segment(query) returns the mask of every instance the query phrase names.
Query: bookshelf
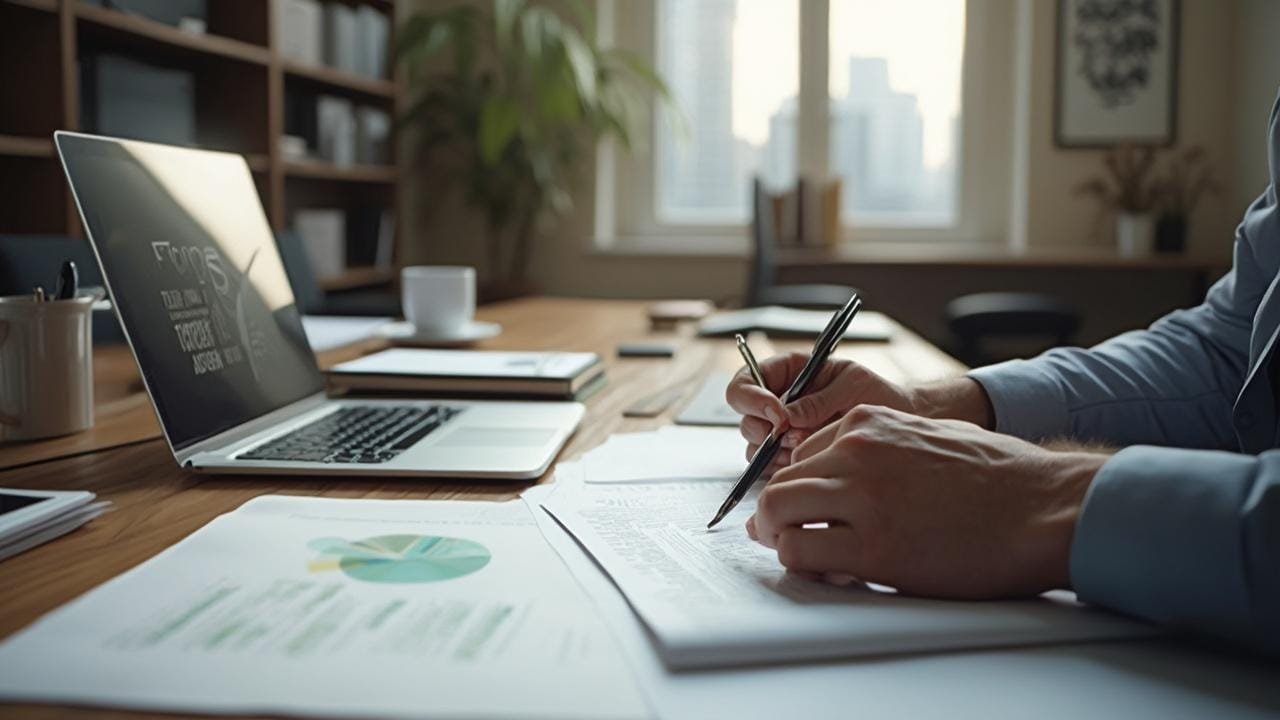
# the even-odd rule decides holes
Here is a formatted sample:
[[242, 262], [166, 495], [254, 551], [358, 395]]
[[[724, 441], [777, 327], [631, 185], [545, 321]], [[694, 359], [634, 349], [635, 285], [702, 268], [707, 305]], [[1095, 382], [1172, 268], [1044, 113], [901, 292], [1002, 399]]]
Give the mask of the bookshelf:
[[[82, 234], [51, 140], [55, 130], [95, 131], [81, 125], [82, 60], [103, 53], [188, 72], [194, 78], [196, 146], [244, 154], [254, 176], [272, 227], [282, 231], [296, 209], [310, 207], [379, 207], [395, 213], [400, 171], [395, 164], [394, 136], [384, 165], [338, 165], [316, 160], [291, 160], [280, 152], [280, 138], [288, 131], [288, 104], [322, 94], [350, 100], [353, 104], [378, 108], [394, 118], [401, 101], [400, 84], [390, 61], [391, 78], [381, 79], [296, 62], [281, 55], [273, 31], [277, 0], [207, 0], [206, 32], [196, 34], [158, 21], [80, 0], [0, 0], [0, 106], [7, 110], [0, 114], [0, 234]], [[396, 274], [388, 268], [354, 267], [342, 276], [325, 281], [326, 288], [337, 290], [389, 284]], [[383, 14], [394, 28], [394, 0], [335, 0], [351, 7], [367, 6]]]

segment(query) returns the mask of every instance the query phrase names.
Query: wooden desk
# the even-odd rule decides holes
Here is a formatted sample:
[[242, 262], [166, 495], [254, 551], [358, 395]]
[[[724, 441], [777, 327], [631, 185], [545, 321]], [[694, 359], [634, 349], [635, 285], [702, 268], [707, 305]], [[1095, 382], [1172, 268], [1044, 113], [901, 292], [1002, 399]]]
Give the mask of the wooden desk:
[[[0, 448], [0, 486], [90, 491], [114, 503], [114, 510], [75, 532], [0, 563], [5, 580], [0, 586], [0, 638], [9, 635], [49, 611], [158, 553], [219, 515], [260, 494], [279, 493], [349, 497], [505, 500], [517, 496], [528, 483], [385, 479], [212, 476], [180, 470], [163, 440], [126, 348], [114, 348], [102, 353], [98, 361], [99, 425], [89, 433], [44, 442]], [[684, 401], [675, 404], [657, 419], [622, 418], [624, 408], [664, 388], [683, 382], [690, 397], [703, 376], [716, 369], [735, 369], [741, 364], [731, 341], [698, 339], [689, 325], [659, 333], [649, 331], [644, 302], [538, 298], [481, 308], [479, 318], [504, 324], [504, 334], [479, 346], [488, 349], [555, 349], [595, 351], [607, 360], [607, 386], [587, 400], [587, 416], [561, 457], [573, 457], [605, 440], [611, 433], [647, 430], [669, 423]], [[961, 364], [902, 328], [889, 344], [843, 344], [840, 355], [860, 359], [877, 371], [898, 380], [927, 380], [962, 372]], [[674, 342], [678, 348], [674, 359], [617, 359], [614, 348], [622, 341], [658, 339]], [[102, 712], [63, 707], [0, 705], [0, 714], [45, 717], [102, 716]], [[321, 364], [334, 363], [383, 346], [372, 341], [322, 354]], [[773, 342], [775, 350], [806, 349], [808, 342]]]

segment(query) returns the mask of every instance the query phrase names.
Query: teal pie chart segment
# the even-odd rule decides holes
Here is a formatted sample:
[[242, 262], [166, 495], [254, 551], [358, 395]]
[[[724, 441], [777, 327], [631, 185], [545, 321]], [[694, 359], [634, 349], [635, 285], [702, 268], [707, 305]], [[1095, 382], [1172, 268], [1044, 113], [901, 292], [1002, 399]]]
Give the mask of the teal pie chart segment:
[[333, 537], [319, 538], [307, 543], [310, 549], [321, 554], [308, 565], [311, 572], [339, 571], [353, 579], [365, 582], [406, 584], [441, 582], [466, 576], [479, 570], [490, 562], [492, 555], [484, 545], [469, 539], [430, 535], [396, 534], [379, 536], [352, 541]]

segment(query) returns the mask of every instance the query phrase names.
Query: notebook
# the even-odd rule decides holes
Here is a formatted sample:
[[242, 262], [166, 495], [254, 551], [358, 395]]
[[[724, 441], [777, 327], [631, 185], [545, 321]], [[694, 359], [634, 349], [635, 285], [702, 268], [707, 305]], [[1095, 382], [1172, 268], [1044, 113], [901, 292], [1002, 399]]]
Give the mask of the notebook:
[[441, 350], [394, 348], [336, 365], [327, 372], [329, 389], [336, 392], [355, 392], [435, 394], [457, 396], [574, 398], [597, 386], [603, 379], [603, 365], [599, 355], [588, 352], [508, 352]]
[[[720, 313], [702, 320], [699, 326], [699, 334], [703, 336], [719, 336], [758, 331], [777, 336], [801, 336], [818, 337], [831, 319], [833, 313], [826, 311], [801, 310], [776, 306], [765, 306]], [[843, 339], [854, 341], [887, 342], [891, 339], [893, 327], [887, 317], [880, 313], [862, 310], [853, 320], [845, 334]]]

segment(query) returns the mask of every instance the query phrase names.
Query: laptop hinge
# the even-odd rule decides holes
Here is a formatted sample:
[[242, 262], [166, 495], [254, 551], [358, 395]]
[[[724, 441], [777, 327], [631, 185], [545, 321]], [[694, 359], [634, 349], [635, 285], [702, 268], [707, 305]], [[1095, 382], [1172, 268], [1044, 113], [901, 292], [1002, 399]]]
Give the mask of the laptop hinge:
[[286, 422], [292, 418], [311, 411], [323, 404], [327, 399], [324, 392], [318, 392], [300, 400], [188, 446], [174, 453], [179, 465], [185, 467], [192, 467], [194, 457], [206, 453], [215, 453], [272, 427]]

